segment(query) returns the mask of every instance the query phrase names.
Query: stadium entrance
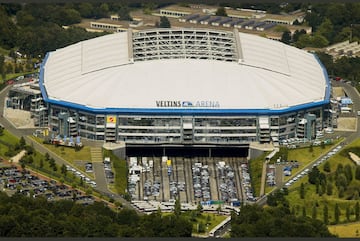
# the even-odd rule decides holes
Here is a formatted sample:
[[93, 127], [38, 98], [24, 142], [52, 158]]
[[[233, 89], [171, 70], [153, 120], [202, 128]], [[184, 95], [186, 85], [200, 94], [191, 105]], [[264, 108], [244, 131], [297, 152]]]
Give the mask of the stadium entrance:
[[126, 156], [154, 156], [158, 157], [163, 156], [186, 157], [248, 157], [248, 152], [249, 146], [218, 146], [214, 147], [204, 146], [191, 146], [187, 147], [181, 146], [175, 147], [177, 146], [126, 146]]

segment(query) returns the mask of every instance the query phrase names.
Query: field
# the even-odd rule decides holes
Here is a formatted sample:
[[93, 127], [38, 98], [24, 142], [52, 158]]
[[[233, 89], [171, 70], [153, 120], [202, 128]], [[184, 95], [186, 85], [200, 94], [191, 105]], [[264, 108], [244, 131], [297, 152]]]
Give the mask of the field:
[[[90, 146], [85, 146], [80, 149], [80, 150], [76, 151], [75, 148], [65, 147], [52, 145], [50, 144], [43, 144], [43, 139], [37, 137], [31, 136], [32, 139], [43, 145], [52, 152], [71, 163], [73, 165], [80, 170], [84, 172], [85, 172], [85, 168], [83, 164], [84, 163], [91, 160]], [[92, 177], [93, 177], [93, 175], [89, 175], [89, 173], [86, 174]]]
[[120, 159], [116, 156], [111, 153], [111, 151], [105, 150], [103, 150], [103, 156], [105, 157], [109, 157], [112, 161], [113, 166], [115, 175], [115, 179], [114, 184], [109, 184], [109, 189], [116, 193], [121, 194], [125, 194], [127, 186], [127, 171], [128, 173], [127, 167], [126, 160], [122, 160]]
[[[315, 215], [317, 219], [324, 221], [324, 210], [325, 204], [328, 208], [328, 215], [330, 224], [335, 222], [335, 206], [337, 203], [340, 209], [339, 223], [342, 225], [330, 226], [330, 230], [342, 237], [355, 237], [356, 233], [356, 228], [360, 224], [354, 225], [350, 223], [355, 221], [355, 206], [359, 199], [357, 198], [353, 198], [354, 191], [356, 191], [360, 185], [360, 181], [353, 178], [343, 198], [339, 198], [339, 193], [335, 185], [334, 186], [332, 195], [328, 195], [324, 192], [322, 195], [316, 194], [316, 186], [309, 183], [308, 180], [308, 176], [305, 176], [289, 188], [289, 194], [287, 198], [294, 213], [298, 215], [302, 215], [304, 207], [307, 216], [311, 216]], [[350, 159], [348, 155], [349, 150], [355, 151], [360, 145], [360, 139], [343, 148], [336, 154], [320, 165], [317, 168], [328, 175], [335, 172], [339, 163], [344, 166], [348, 164], [351, 165], [353, 177], [355, 173], [355, 164]], [[305, 199], [300, 199], [300, 188], [302, 182], [305, 188]], [[324, 166], [327, 161], [330, 165], [330, 173], [324, 172]], [[345, 235], [345, 231], [342, 230], [346, 230], [346, 236]]]
[[352, 238], [359, 237], [360, 235], [360, 222], [354, 222], [356, 223], [352, 223], [337, 225], [332, 225], [328, 226], [330, 232], [336, 235], [340, 238]]

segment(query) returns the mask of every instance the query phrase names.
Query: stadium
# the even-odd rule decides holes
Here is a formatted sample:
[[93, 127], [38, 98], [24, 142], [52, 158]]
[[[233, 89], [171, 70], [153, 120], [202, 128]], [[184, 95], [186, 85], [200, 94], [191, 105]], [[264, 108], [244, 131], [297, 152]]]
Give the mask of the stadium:
[[111, 34], [77, 43], [48, 53], [41, 66], [39, 82], [47, 117], [43, 124], [61, 136], [74, 137], [79, 135], [83, 138], [103, 142], [125, 142], [127, 146], [171, 147], [208, 147], [221, 148], [247, 146], [253, 142], [278, 144], [282, 139], [293, 138], [313, 139], [317, 130], [324, 129], [329, 123], [329, 109], [331, 88], [326, 70], [315, 55], [280, 42], [253, 35], [232, 31], [224, 31], [205, 29], [151, 29], [153, 30], [131, 31]]

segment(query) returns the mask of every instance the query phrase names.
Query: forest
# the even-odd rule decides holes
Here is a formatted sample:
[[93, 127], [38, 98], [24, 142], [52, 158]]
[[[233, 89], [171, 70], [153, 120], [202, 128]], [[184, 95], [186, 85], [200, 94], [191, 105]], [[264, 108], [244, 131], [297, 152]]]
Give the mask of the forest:
[[[18, 193], [10, 196], [0, 191], [0, 237], [191, 237], [192, 231], [192, 225], [188, 213], [179, 211], [179, 202], [173, 213], [165, 215], [159, 211], [148, 215], [138, 215], [135, 210], [125, 209], [115, 211], [100, 202], [85, 206], [68, 200], [54, 201], [50, 202], [41, 197], [34, 199]], [[325, 224], [318, 220], [304, 217], [295, 217], [285, 205], [264, 208], [254, 205], [247, 205], [242, 207], [241, 215], [232, 214], [232, 237], [332, 237]], [[200, 214], [201, 210], [191, 211], [195, 216]]]

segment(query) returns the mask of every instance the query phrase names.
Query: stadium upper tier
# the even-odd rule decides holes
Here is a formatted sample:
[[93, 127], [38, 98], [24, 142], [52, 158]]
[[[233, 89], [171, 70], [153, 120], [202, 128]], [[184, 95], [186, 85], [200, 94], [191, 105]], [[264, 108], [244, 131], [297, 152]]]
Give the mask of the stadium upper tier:
[[326, 71], [315, 55], [280, 42], [249, 34], [225, 31], [197, 29], [156, 29], [137, 32], [130, 31], [108, 35], [80, 42], [47, 54], [40, 73], [40, 86], [46, 102], [94, 112], [119, 113], [144, 113], [217, 114], [225, 113], [242, 114], [251, 113], [278, 114], [329, 103], [330, 85]]

